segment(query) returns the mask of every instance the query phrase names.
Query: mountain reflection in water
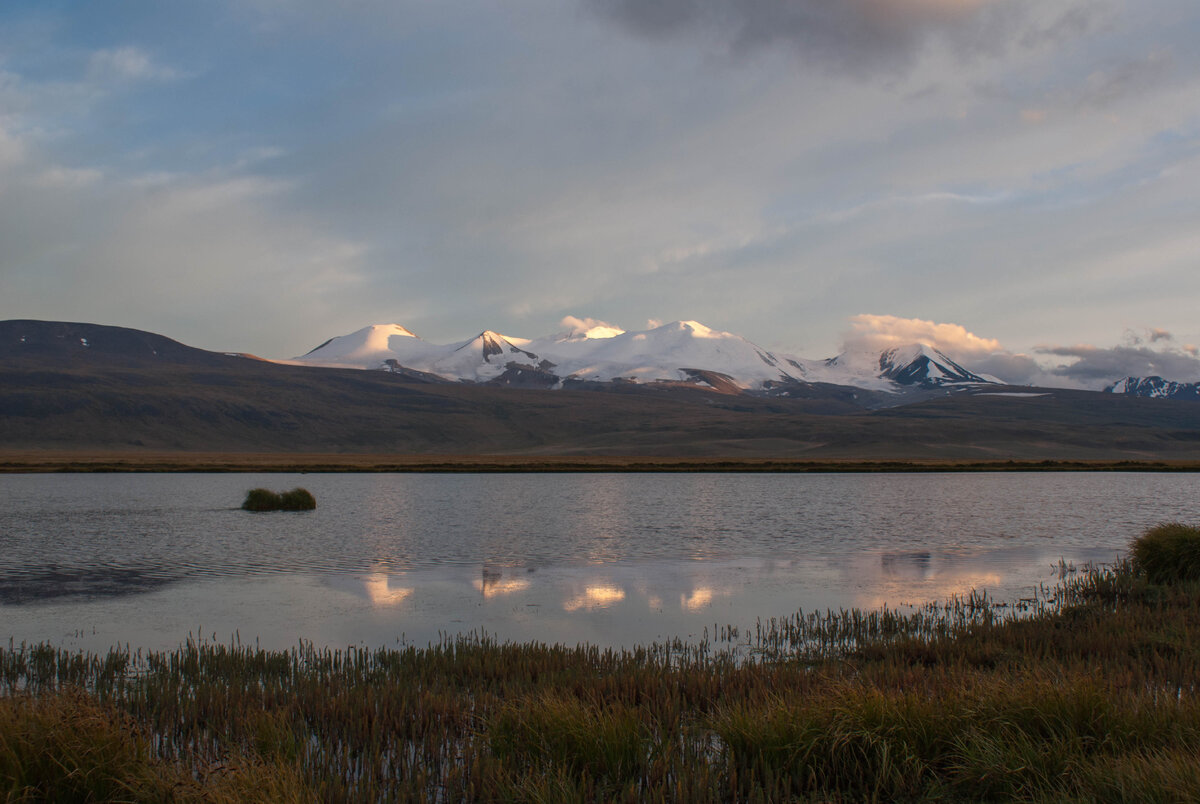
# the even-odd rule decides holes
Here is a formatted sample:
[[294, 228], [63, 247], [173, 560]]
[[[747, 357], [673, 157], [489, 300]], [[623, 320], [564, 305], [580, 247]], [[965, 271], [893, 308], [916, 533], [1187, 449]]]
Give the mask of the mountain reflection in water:
[[[1140, 473], [727, 475], [715, 474], [279, 475], [5, 475], [0, 485], [0, 638], [102, 649], [117, 643], [170, 649], [194, 632], [257, 639], [263, 647], [291, 647], [300, 639], [324, 645], [418, 643], [472, 631], [503, 639], [629, 646], [654, 640], [697, 638], [715, 625], [753, 626], [760, 619], [838, 608], [916, 605], [978, 590], [996, 599], [1028, 598], [1039, 585], [1056, 583], [1062, 566], [1110, 562], [1141, 529], [1165, 520], [1200, 520], [1193, 475]], [[237, 508], [247, 488], [301, 486], [315, 493], [319, 508], [307, 513], [249, 514]]]

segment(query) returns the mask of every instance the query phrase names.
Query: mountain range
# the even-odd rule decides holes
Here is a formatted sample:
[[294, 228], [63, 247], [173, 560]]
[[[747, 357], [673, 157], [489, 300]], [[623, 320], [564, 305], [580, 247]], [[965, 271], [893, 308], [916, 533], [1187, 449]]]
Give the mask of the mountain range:
[[399, 324], [374, 325], [329, 340], [290, 362], [312, 366], [385, 370], [449, 381], [561, 389], [599, 383], [684, 384], [725, 392], [788, 395], [799, 387], [820, 384], [896, 394], [907, 389], [1001, 383], [996, 378], [974, 373], [932, 346], [917, 343], [876, 352], [858, 351], [819, 361], [769, 351], [738, 335], [712, 329], [696, 321], [676, 321], [642, 331], [629, 332], [605, 326], [565, 332], [534, 339], [507, 336], [488, 330], [469, 340], [443, 345], [429, 343]]
[[[970, 369], [938, 349], [920, 342], [877, 350], [860, 349], [819, 361], [767, 350], [738, 335], [709, 328], [697, 321], [677, 321], [640, 331], [625, 331], [606, 325], [575, 329], [533, 339], [510, 336], [487, 330], [468, 340], [441, 345], [425, 341], [401, 324], [374, 325], [328, 340], [290, 363], [313, 366], [385, 370], [434, 380], [559, 389], [601, 383], [684, 384], [723, 392], [790, 396], [814, 385], [837, 386], [893, 395], [940, 388], [1004, 384], [996, 377]], [[1200, 383], [1172, 381], [1156, 377], [1124, 377], [1105, 386], [1104, 392], [1159, 399], [1200, 399]]]
[[57, 451], [452, 455], [725, 457], [806, 460], [1200, 460], [1200, 405], [1181, 398], [1140, 398], [1138, 383], [1125, 383], [1119, 393], [1005, 386], [922, 344], [813, 362], [773, 353], [736, 336], [682, 321], [638, 333], [569, 333], [531, 341], [487, 332], [459, 344], [431, 345], [399, 326], [372, 327], [328, 341], [295, 361], [275, 361], [190, 347], [158, 334], [96, 324], [18, 320], [0, 322], [0, 453]]

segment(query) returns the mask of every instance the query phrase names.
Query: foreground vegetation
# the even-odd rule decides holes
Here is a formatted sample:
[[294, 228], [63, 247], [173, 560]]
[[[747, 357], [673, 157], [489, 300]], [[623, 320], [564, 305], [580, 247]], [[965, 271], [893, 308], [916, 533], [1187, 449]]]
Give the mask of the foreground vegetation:
[[1029, 608], [1005, 607], [976, 596], [911, 612], [830, 612], [762, 623], [749, 634], [721, 629], [699, 645], [665, 644], [625, 651], [507, 644], [463, 637], [422, 649], [329, 651], [303, 645], [288, 652], [192, 643], [169, 653], [82, 655], [42, 646], [0, 649], [0, 785], [8, 800], [164, 800], [863, 801], [1200, 801], [1200, 577], [1147, 575], [1164, 550], [1200, 541], [1200, 530], [1168, 525], [1138, 540], [1131, 561], [1081, 573]]

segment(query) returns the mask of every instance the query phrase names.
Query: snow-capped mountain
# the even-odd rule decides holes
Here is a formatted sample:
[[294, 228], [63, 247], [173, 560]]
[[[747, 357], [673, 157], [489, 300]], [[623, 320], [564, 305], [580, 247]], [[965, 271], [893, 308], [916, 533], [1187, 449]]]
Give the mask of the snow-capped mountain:
[[939, 350], [925, 344], [918, 343], [885, 349], [881, 351], [861, 350], [848, 352], [823, 361], [808, 371], [809, 380], [887, 391], [895, 390], [897, 386], [912, 387], [937, 387], [952, 385], [1000, 383], [995, 377], [969, 371]]
[[469, 341], [439, 346], [423, 340], [397, 324], [371, 326], [345, 336], [330, 339], [293, 362], [312, 365], [421, 372], [453, 381], [536, 384], [551, 386], [584, 382], [686, 383], [731, 391], [756, 391], [806, 383], [824, 383], [887, 391], [921, 387], [998, 382], [993, 378], [973, 373], [931, 346], [916, 344], [876, 352], [848, 353], [821, 362], [773, 353], [738, 335], [712, 329], [694, 321], [678, 321], [641, 331], [625, 331], [606, 326], [569, 331], [531, 340], [485, 331]]
[[1190, 383], [1169, 381], [1158, 375], [1148, 377], [1125, 377], [1105, 387], [1103, 392], [1151, 398], [1162, 398], [1195, 400], [1200, 399], [1200, 383]]

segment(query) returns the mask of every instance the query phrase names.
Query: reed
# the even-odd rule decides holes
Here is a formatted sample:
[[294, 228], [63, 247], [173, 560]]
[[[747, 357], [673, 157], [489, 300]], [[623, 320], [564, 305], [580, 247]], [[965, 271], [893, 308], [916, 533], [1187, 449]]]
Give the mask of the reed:
[[1132, 542], [1130, 550], [1135, 567], [1147, 576], [1152, 583], [1160, 584], [1184, 581], [1200, 581], [1200, 528], [1193, 527], [1178, 523], [1168, 523], [1150, 529]]
[[257, 488], [249, 490], [241, 506], [243, 510], [262, 512], [267, 511], [297, 511], [312, 510], [316, 508], [315, 497], [307, 490], [299, 487], [288, 491], [279, 493], [263, 488]]
[[975, 595], [910, 611], [800, 613], [740, 630], [714, 626], [698, 643], [665, 642], [626, 650], [500, 643], [480, 634], [445, 639], [426, 647], [321, 649], [305, 642], [286, 652], [191, 640], [174, 651], [82, 654], [39, 645], [0, 648], [0, 712], [58, 712], [29, 748], [13, 748], [23, 728], [0, 722], [0, 787], [10, 800], [45, 800], [38, 786], [58, 784], [55, 768], [98, 764], [81, 776], [120, 787], [95, 788], [91, 799], [162, 800], [163, 784], [175, 785], [175, 798], [352, 801], [521, 801], [1200, 800], [1195, 758], [1200, 752], [1200, 584], [1152, 584], [1134, 561], [1082, 572], [1022, 605], [1003, 605]]

